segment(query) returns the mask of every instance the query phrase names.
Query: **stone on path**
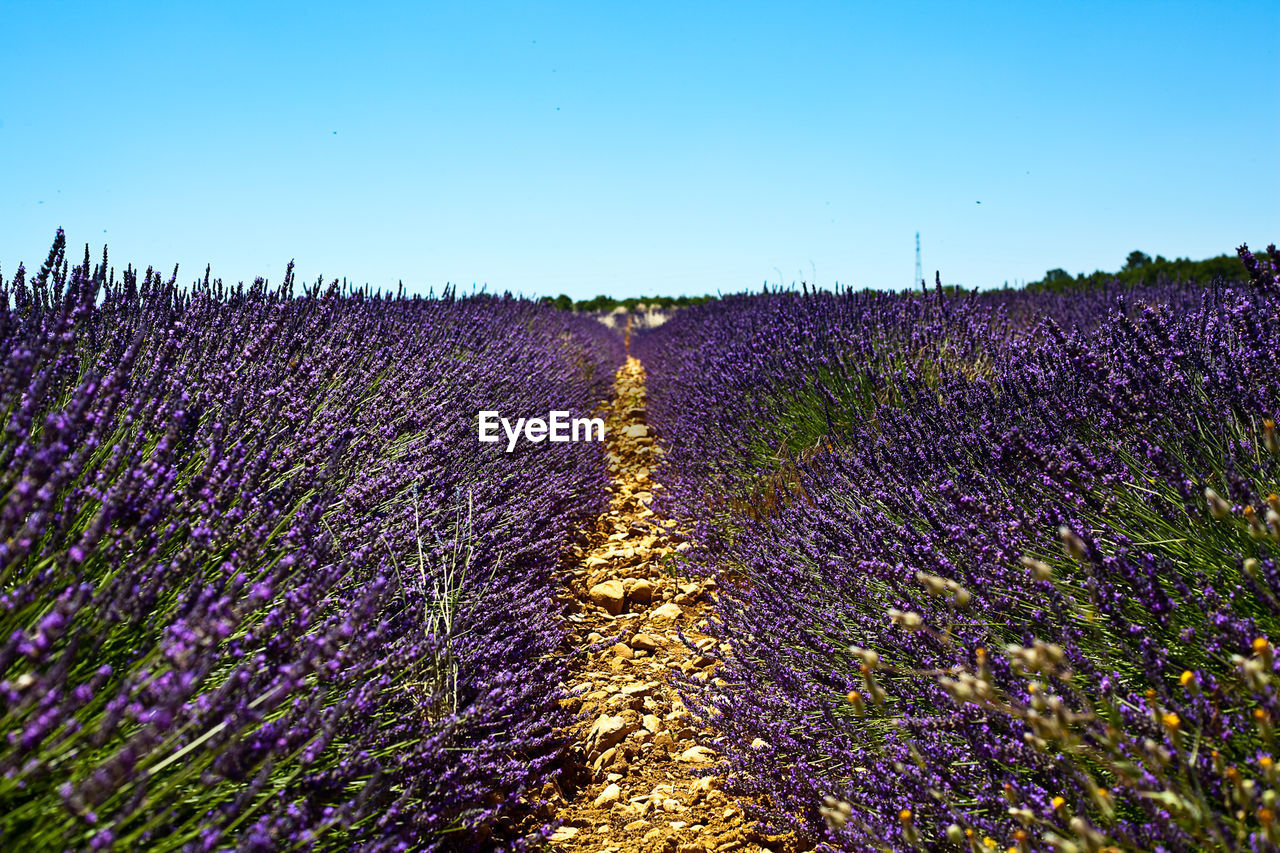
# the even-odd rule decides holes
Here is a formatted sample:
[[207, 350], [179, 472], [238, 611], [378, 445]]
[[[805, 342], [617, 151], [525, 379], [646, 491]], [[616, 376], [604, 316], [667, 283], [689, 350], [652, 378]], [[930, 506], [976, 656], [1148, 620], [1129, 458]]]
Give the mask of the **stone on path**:
[[635, 581], [628, 595], [631, 601], [641, 604], [647, 604], [651, 603], [654, 592], [654, 586], [652, 582], [646, 579], [640, 579]]
[[606, 715], [598, 718], [589, 731], [587, 737], [587, 746], [592, 752], [601, 753], [616, 745], [633, 729], [629, 727], [627, 721], [619, 716], [610, 716]]
[[673, 602], [669, 602], [652, 611], [649, 615], [650, 620], [655, 621], [674, 621], [680, 618], [683, 612], [679, 605]]
[[677, 756], [677, 760], [692, 763], [707, 763], [713, 761], [715, 757], [714, 753], [706, 747], [695, 745], [687, 749]]
[[607, 580], [592, 587], [588, 594], [591, 601], [605, 610], [611, 615], [617, 615], [621, 612], [625, 599], [625, 588], [620, 580]]
[[621, 790], [618, 784], [612, 782], [594, 799], [593, 806], [597, 808], [606, 808], [619, 801], [621, 797]]
[[634, 650], [653, 652], [659, 648], [660, 644], [660, 640], [654, 636], [644, 633], [638, 633], [632, 639], [630, 645]]

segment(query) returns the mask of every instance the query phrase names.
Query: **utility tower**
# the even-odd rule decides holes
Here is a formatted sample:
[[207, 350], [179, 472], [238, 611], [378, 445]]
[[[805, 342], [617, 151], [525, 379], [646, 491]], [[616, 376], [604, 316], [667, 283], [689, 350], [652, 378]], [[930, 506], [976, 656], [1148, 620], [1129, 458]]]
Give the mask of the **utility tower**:
[[915, 269], [914, 280], [912, 284], [912, 289], [919, 284], [923, 279], [920, 245], [920, 236], [918, 231], [915, 235]]

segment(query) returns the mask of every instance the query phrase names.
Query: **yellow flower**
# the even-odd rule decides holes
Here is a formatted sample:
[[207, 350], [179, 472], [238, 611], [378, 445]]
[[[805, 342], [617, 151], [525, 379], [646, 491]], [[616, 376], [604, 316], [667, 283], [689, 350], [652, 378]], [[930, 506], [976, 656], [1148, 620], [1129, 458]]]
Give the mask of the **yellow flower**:
[[1194, 679], [1194, 675], [1192, 671], [1188, 670], [1182, 673], [1179, 680], [1181, 685], [1185, 687]]
[[1176, 713], [1167, 713], [1162, 717], [1162, 721], [1166, 728], [1176, 731], [1180, 725], [1180, 719]]
[[989, 849], [995, 850], [998, 846], [998, 843], [993, 839], [989, 837], [983, 837], [983, 844]]
[[1052, 798], [1052, 805], [1055, 810], [1062, 808], [1065, 803], [1065, 799], [1061, 796], [1056, 796]]

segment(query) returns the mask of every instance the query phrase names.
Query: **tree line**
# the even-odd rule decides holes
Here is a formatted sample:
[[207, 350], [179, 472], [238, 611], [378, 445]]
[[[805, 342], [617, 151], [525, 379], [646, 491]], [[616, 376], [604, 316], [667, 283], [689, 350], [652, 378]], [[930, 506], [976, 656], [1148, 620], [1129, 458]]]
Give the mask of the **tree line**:
[[1096, 271], [1088, 275], [1080, 273], [1073, 277], [1062, 268], [1048, 270], [1043, 279], [1026, 284], [1026, 290], [1034, 292], [1067, 292], [1093, 289], [1115, 281], [1128, 285], [1136, 285], [1161, 279], [1208, 282], [1216, 278], [1227, 280], [1242, 280], [1248, 278], [1248, 272], [1236, 254], [1218, 256], [1197, 261], [1186, 258], [1167, 259], [1159, 254], [1153, 258], [1144, 252], [1136, 250], [1129, 254], [1118, 272]]

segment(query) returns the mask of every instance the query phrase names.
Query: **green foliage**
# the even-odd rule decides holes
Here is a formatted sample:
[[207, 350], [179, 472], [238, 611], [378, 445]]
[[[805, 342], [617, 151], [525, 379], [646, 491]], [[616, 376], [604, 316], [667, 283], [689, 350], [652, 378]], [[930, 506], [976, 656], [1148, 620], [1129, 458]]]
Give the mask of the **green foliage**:
[[1061, 268], [1049, 269], [1041, 280], [1026, 284], [1026, 290], [1033, 292], [1055, 292], [1059, 293], [1078, 292], [1099, 289], [1113, 282], [1128, 286], [1136, 286], [1146, 283], [1153, 283], [1161, 279], [1206, 282], [1218, 279], [1237, 281], [1246, 279], [1249, 274], [1236, 255], [1222, 255], [1198, 261], [1182, 258], [1170, 260], [1158, 254], [1154, 258], [1136, 249], [1128, 255], [1124, 264], [1117, 273], [1097, 271], [1087, 276], [1081, 272], [1074, 277]]

